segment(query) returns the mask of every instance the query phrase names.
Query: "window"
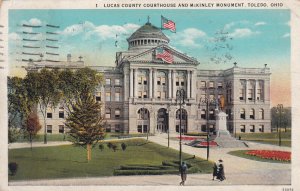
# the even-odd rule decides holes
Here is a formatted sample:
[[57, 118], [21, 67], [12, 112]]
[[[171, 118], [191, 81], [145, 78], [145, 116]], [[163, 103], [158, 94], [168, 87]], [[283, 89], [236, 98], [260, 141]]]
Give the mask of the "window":
[[239, 89], [239, 98], [240, 100], [244, 100], [244, 89]]
[[245, 119], [245, 109], [241, 109], [240, 112], [240, 117], [241, 119]]
[[138, 98], [142, 98], [142, 92], [140, 90], [138, 93]]
[[147, 95], [147, 91], [144, 91], [143, 94], [143, 98], [147, 98], [148, 96]]
[[214, 83], [215, 82], [211, 81], [209, 83], [209, 88], [214, 88]]
[[205, 109], [202, 109], [201, 112], [201, 119], [206, 119], [206, 113]]
[[138, 84], [141, 85], [142, 83], [142, 77], [140, 77], [142, 76], [138, 77]]
[[179, 125], [176, 125], [176, 132], [179, 132]]
[[161, 99], [165, 99], [166, 97], [166, 93], [167, 92], [163, 91], [161, 93]]
[[96, 92], [96, 94], [95, 98], [97, 102], [100, 102], [101, 100], [101, 92]]
[[120, 132], [120, 126], [121, 125], [117, 124], [115, 126], [115, 132]]
[[159, 90], [157, 93], [157, 98], [160, 99], [161, 97], [161, 92]]
[[147, 133], [148, 129], [148, 126], [147, 125], [143, 125], [143, 132], [146, 133]]
[[257, 100], [262, 100], [262, 89], [257, 89]]
[[143, 84], [146, 85], [147, 85], [147, 79], [144, 75], [143, 80]]
[[222, 82], [218, 82], [217, 87], [218, 85], [219, 90], [220, 89], [223, 87], [223, 83]]
[[119, 118], [120, 116], [120, 109], [115, 109], [115, 118]]
[[107, 125], [106, 130], [106, 132], [111, 132], [111, 125]]
[[259, 132], [264, 132], [264, 125], [259, 125]]
[[184, 79], [183, 78], [179, 79], [181, 80], [181, 86], [184, 86]]
[[250, 125], [250, 132], [255, 132], [255, 126], [254, 125]]
[[211, 124], [209, 126], [209, 132], [214, 132], [215, 128], [215, 126]]
[[215, 95], [214, 94], [210, 94], [209, 97], [209, 101], [213, 101], [215, 99]]
[[64, 133], [64, 125], [59, 125], [59, 133]]
[[61, 107], [59, 109], [59, 118], [64, 118], [64, 109], [65, 108]]
[[201, 88], [205, 88], [206, 86], [206, 82], [205, 81], [201, 81]]
[[52, 125], [48, 125], [46, 126], [47, 130], [47, 133], [50, 133], [51, 135], [52, 131]]
[[179, 79], [180, 78], [176, 77], [176, 86], [179, 86]]
[[157, 79], [157, 85], [161, 85], [161, 78], [159, 76]]
[[111, 101], [111, 93], [110, 92], [106, 92], [106, 101]]
[[115, 101], [120, 101], [120, 93], [119, 92], [115, 92]]
[[245, 125], [240, 125], [240, 128], [241, 132], [245, 133], [246, 132], [246, 128]]
[[142, 133], [142, 125], [138, 125], [137, 127], [137, 131], [140, 133]]
[[162, 85], [166, 85], [166, 78], [164, 77], [161, 78], [161, 83]]
[[107, 85], [111, 85], [111, 79], [107, 78], [106, 77], [105, 84]]
[[255, 119], [255, 113], [254, 109], [250, 109], [250, 119]]
[[106, 119], [110, 119], [111, 117], [111, 109], [106, 109], [105, 117]]
[[264, 119], [264, 110], [263, 109], [259, 109], [259, 119]]
[[115, 79], [115, 85], [118, 86], [120, 85], [120, 79]]
[[52, 113], [47, 113], [47, 118], [52, 118]]
[[207, 131], [206, 126], [207, 125], [201, 125], [201, 130], [202, 132], [206, 132]]
[[252, 89], [248, 89], [248, 100], [253, 100], [253, 89], [251, 88]]

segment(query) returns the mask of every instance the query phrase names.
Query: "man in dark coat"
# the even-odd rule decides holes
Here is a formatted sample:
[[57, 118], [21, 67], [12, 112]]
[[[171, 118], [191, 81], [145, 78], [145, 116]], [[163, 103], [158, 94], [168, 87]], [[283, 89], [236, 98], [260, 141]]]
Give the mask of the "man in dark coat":
[[217, 179], [219, 179], [219, 181], [222, 181], [226, 179], [224, 169], [224, 167], [223, 162], [220, 158], [218, 168]]
[[182, 162], [181, 166], [180, 167], [181, 178], [182, 182], [181, 180], [180, 185], [184, 185], [187, 177], [187, 168], [188, 168], [185, 162]]

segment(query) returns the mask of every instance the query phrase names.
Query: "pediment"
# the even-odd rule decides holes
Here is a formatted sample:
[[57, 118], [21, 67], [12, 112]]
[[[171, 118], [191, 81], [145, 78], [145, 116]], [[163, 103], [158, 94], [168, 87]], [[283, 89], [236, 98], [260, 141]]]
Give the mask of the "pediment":
[[157, 50], [160, 48], [164, 50], [164, 51], [168, 51], [169, 55], [170, 53], [172, 57], [172, 62], [168, 64], [189, 64], [198, 65], [199, 63], [196, 59], [188, 56], [166, 45], [160, 45], [156, 47], [148, 50], [144, 52], [138, 54], [134, 56], [129, 57], [128, 60], [130, 62], [142, 62], [161, 63], [169, 63], [160, 58], [157, 58]]

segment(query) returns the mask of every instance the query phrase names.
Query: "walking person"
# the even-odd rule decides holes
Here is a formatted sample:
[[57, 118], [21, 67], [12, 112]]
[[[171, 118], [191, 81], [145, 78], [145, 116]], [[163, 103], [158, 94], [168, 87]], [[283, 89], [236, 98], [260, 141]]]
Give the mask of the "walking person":
[[181, 178], [182, 182], [181, 180], [180, 185], [184, 185], [187, 177], [187, 166], [185, 162], [182, 162], [182, 163], [180, 167]]
[[218, 167], [215, 161], [213, 168], [213, 179], [212, 180], [216, 179], [214, 178], [217, 177], [218, 173]]
[[225, 175], [224, 168], [223, 160], [221, 159], [220, 158], [218, 168], [217, 179], [219, 179], [219, 181], [222, 181], [226, 179]]

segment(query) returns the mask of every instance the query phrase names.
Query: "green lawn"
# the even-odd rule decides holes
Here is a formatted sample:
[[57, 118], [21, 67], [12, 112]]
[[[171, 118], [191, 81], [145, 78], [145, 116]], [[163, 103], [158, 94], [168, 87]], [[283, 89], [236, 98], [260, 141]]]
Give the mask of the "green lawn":
[[[121, 151], [120, 146], [121, 142], [116, 142], [118, 145], [118, 149], [115, 153], [105, 145], [102, 153], [96, 146], [92, 152], [92, 160], [89, 162], [86, 161], [86, 150], [81, 147], [75, 147], [71, 145], [65, 146], [48, 147], [34, 148], [31, 152], [30, 148], [22, 149], [15, 149], [9, 150], [9, 162], [17, 162], [19, 167], [15, 176], [9, 176], [9, 180], [43, 179], [50, 178], [60, 178], [83, 177], [112, 176], [114, 169], [118, 169], [122, 165], [161, 165], [163, 160], [171, 161], [178, 160], [178, 151], [161, 146], [157, 144], [140, 139], [133, 139], [124, 141], [128, 146], [126, 151]], [[192, 159], [192, 155], [183, 154], [183, 159], [194, 166], [201, 170], [201, 173], [211, 173], [212, 167], [212, 163], [200, 158]]]
[[[241, 136], [241, 140], [252, 141], [268, 144], [278, 145], [279, 143], [279, 136], [277, 132], [273, 132], [275, 133], [239, 133], [238, 132], [237, 137]], [[291, 147], [291, 132], [289, 131], [287, 132], [281, 132], [281, 145], [284, 146]]]
[[260, 157], [244, 154], [249, 150], [237, 150], [235, 151], [231, 151], [227, 153], [229, 154], [240, 157], [248, 159], [253, 160], [264, 162], [279, 163], [289, 163], [291, 162], [282, 161], [267, 159], [265, 159]]

